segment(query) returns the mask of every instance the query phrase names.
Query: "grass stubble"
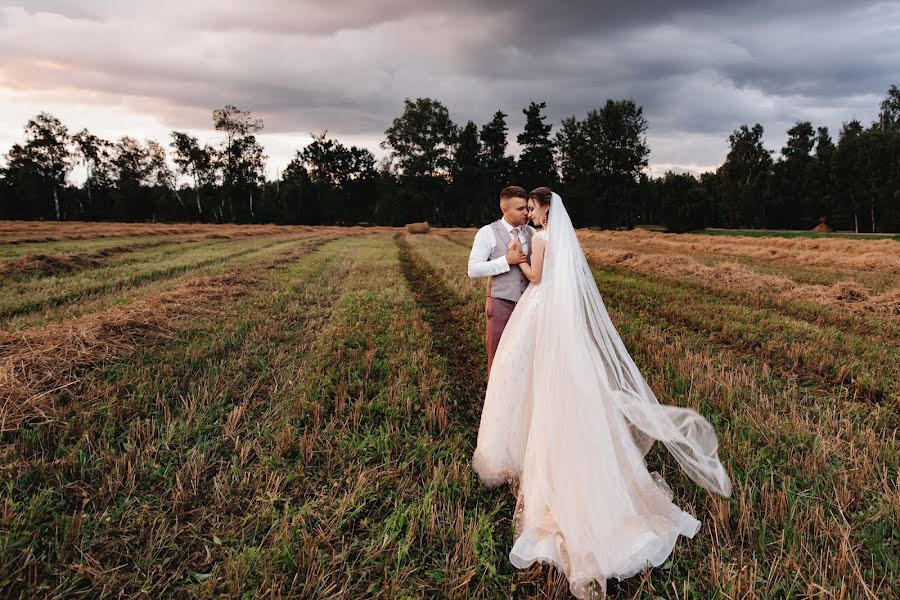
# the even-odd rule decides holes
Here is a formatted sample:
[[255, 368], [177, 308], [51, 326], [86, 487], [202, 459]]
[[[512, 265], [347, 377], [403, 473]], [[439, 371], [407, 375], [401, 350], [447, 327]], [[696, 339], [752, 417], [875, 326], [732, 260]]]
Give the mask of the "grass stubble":
[[[184, 305], [170, 296], [151, 299], [165, 335], [137, 340], [120, 336], [119, 319], [98, 316], [97, 330], [121, 345], [112, 356], [102, 357], [56, 398], [52, 417], [28, 420], [15, 430], [2, 433], [5, 478], [9, 483], [2, 503], [3, 543], [0, 548], [6, 571], [0, 582], [9, 595], [59, 597], [80, 595], [166, 596], [183, 594], [204, 579], [197, 561], [197, 530], [228, 513], [244, 504], [254, 505], [257, 495], [244, 486], [243, 466], [273, 433], [254, 426], [254, 413], [268, 410], [269, 401], [295, 379], [294, 368], [322, 320], [326, 319], [347, 268], [354, 240], [349, 237], [293, 256], [294, 260], [255, 265], [229, 275], [185, 284]], [[130, 317], [145, 315], [144, 302], [129, 304]], [[84, 364], [77, 360], [59, 371], [65, 376]], [[122, 329], [140, 330], [139, 317]], [[241, 512], [230, 515], [239, 521], [255, 513]], [[212, 529], [229, 540], [226, 527]], [[249, 539], [239, 538], [239, 549]], [[251, 429], [258, 435], [241, 435]]]

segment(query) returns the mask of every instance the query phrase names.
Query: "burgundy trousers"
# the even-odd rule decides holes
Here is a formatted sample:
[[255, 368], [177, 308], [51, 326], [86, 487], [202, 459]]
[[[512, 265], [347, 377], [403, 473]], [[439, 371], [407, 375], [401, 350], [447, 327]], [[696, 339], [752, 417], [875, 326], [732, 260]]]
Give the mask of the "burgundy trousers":
[[488, 297], [486, 301], [485, 312], [486, 310], [486, 343], [488, 358], [488, 373], [490, 373], [491, 366], [503, 331], [517, 303], [508, 300], [497, 298]]

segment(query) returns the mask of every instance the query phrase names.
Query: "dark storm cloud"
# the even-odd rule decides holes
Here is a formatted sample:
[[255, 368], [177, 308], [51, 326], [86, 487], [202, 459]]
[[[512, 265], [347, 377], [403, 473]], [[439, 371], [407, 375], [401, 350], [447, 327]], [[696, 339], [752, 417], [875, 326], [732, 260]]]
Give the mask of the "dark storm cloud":
[[708, 166], [722, 161], [728, 133], [743, 123], [763, 122], [769, 147], [778, 149], [789, 124], [802, 118], [836, 129], [842, 120], [874, 118], [879, 100], [891, 83], [900, 83], [900, 9], [897, 2], [776, 1], [590, 2], [448, 2], [404, 0], [366, 2], [343, 0], [243, 2], [236, 0], [159, 0], [151, 4], [92, 0], [32, 0], [0, 3], [0, 87], [32, 96], [69, 94], [72, 103], [105, 101], [153, 115], [166, 127], [209, 128], [209, 110], [230, 102], [264, 115], [267, 132], [290, 135], [325, 129], [366, 142], [374, 149], [406, 97], [431, 96], [445, 102], [455, 120], [485, 122], [497, 108], [509, 113], [513, 129], [521, 124], [521, 108], [531, 100], [546, 100], [551, 122], [601, 106], [607, 98], [632, 98], [642, 105], [650, 122], [651, 163]]
[[529, 37], [535, 40], [550, 34], [577, 35], [584, 32], [596, 32], [620, 27], [657, 22], [679, 12], [706, 12], [729, 6], [741, 6], [739, 1], [706, 1], [686, 0], [676, 3], [664, 0], [625, 2], [570, 1], [561, 6], [560, 2], [546, 1], [501, 2], [478, 0], [460, 0], [450, 3], [440, 0], [314, 0], [303, 2], [288, 0], [269, 0], [263, 3], [194, 1], [182, 3], [155, 2], [150, 13], [138, 3], [129, 3], [116, 0], [10, 0], [3, 4], [25, 8], [32, 12], [49, 12], [73, 18], [101, 20], [112, 17], [124, 18], [155, 13], [163, 18], [184, 17], [191, 26], [219, 30], [247, 30], [328, 35], [344, 29], [366, 28], [388, 22], [433, 15], [461, 16], [504, 17], [510, 25], [499, 42]]

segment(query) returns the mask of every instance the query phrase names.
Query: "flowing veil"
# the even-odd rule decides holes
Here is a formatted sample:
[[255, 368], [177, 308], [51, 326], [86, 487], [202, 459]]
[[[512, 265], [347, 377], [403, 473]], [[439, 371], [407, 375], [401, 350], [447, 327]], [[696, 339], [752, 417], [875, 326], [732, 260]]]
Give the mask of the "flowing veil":
[[580, 400], [609, 403], [625, 420], [633, 440], [644, 456], [656, 440], [662, 442], [692, 480], [706, 489], [724, 496], [731, 494], [731, 481], [717, 454], [718, 441], [712, 425], [694, 410], [660, 404], [627, 351], [611, 321], [568, 214], [560, 196], [553, 192], [549, 214], [548, 243], [542, 277], [543, 296], [537, 310], [537, 343], [532, 374], [535, 398], [555, 398], [558, 405], [570, 402], [576, 409]]

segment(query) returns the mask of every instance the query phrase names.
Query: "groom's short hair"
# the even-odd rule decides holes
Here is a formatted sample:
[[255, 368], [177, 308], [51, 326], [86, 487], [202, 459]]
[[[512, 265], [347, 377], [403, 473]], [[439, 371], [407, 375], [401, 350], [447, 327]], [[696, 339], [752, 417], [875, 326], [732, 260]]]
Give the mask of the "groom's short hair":
[[514, 198], [518, 198], [527, 199], [528, 195], [527, 191], [523, 188], [519, 186], [507, 186], [501, 190], [500, 195], [500, 200], [503, 201], [508, 200]]

